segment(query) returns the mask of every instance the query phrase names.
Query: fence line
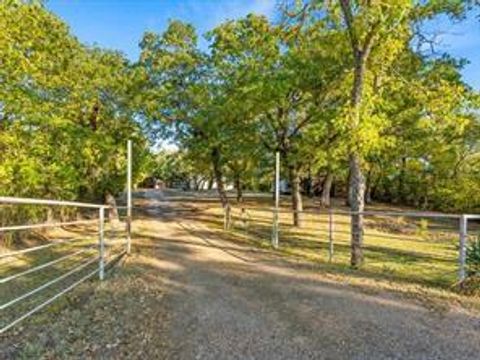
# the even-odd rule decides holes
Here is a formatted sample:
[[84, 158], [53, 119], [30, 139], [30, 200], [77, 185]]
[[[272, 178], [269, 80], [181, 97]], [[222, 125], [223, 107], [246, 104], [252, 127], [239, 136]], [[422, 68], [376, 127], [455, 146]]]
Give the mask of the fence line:
[[61, 257], [43, 264], [29, 269], [10, 276], [5, 278], [0, 279], [0, 284], [4, 284], [19, 277], [24, 276], [43, 269], [51, 266], [68, 259], [78, 255], [86, 252], [94, 248], [93, 246], [88, 247], [90, 248], [83, 249], [71, 254], [65, 255]]
[[[66, 243], [73, 243], [82, 240], [86, 241], [86, 239], [83, 235], [82, 237], [78, 236], [80, 237], [71, 238], [52, 242], [48, 244], [38, 246], [20, 250], [0, 254], [0, 259], [6, 258], [9, 257], [15, 257], [19, 255], [23, 255], [29, 253], [34, 252], [48, 248], [60, 245]], [[98, 234], [98, 232], [94, 233], [89, 235], [92, 236]]]
[[64, 206], [80, 208], [93, 208], [97, 209], [104, 208], [110, 208], [110, 206], [101, 204], [84, 203], [80, 202], [68, 201], [63, 201], [44, 199], [21, 198], [13, 197], [0, 197], [0, 204], [21, 205], [36, 205], [59, 206]]
[[80, 265], [72, 269], [66, 273], [61, 275], [54, 279], [38, 287], [33, 290], [22, 295], [4, 304], [0, 305], [0, 310], [3, 310], [18, 302], [19, 302], [37, 293], [66, 278], [74, 273], [79, 271], [83, 269], [94, 262], [98, 260], [98, 256], [86, 262], [84, 262]]
[[[64, 226], [80, 225], [87, 224], [95, 222], [95, 220], [79, 220], [77, 221], [66, 222], [56, 223], [46, 223], [26, 225], [18, 225], [14, 226], [0, 227], [0, 232], [14, 231], [25, 230], [35, 229], [42, 228], [48, 228]], [[0, 202], [1, 204], [1, 199]]]
[[[86, 230], [88, 234], [81, 236], [55, 241], [45, 244], [0, 254], [0, 259], [12, 258], [63, 245], [69, 246], [81, 241], [90, 242], [97, 237], [98, 244], [82, 244], [79, 250], [65, 254], [53, 260], [34, 266], [0, 279], [0, 285], [3, 286], [21, 277], [40, 271], [71, 259], [77, 263], [74, 267], [52, 279], [1, 304], [0, 311], [4, 311], [21, 302], [30, 298], [34, 299], [37, 294], [70, 277], [83, 271], [98, 261], [98, 266], [85, 276], [57, 292], [42, 303], [6, 324], [0, 325], [0, 335], [17, 324], [40, 310], [98, 273], [100, 280], [104, 279], [105, 267], [129, 251], [130, 244], [131, 216], [124, 225], [124, 240], [118, 240], [121, 231], [112, 226], [114, 241], [108, 241], [108, 230], [105, 226], [106, 222], [105, 211], [112, 208], [108, 205], [92, 204], [78, 202], [0, 197], [0, 205], [26, 205], [49, 206], [66, 206], [81, 209], [97, 209], [99, 218], [93, 219], [50, 223], [24, 224], [0, 227], [0, 233], [48, 228], [65, 228], [69, 226], [96, 224], [98, 230], [93, 232]], [[106, 263], [106, 247], [112, 248], [115, 243], [123, 243], [125, 249], [118, 254], [114, 254], [115, 258]], [[91, 258], [83, 256], [81, 260], [75, 258], [96, 249], [98, 255]], [[69, 248], [65, 251], [75, 250], [74, 246]], [[1, 291], [6, 295], [7, 291]]]
[[0, 330], [0, 334], [5, 332], [17, 324], [31, 315], [37, 312], [54, 301], [61, 296], [70, 291], [74, 288], [82, 283], [97, 273], [100, 269], [96, 269], [87, 275], [83, 277], [63, 290], [47, 300], [21, 316], [2, 328]]
[[[243, 207], [230, 210], [234, 218], [238, 218], [239, 222], [233, 221], [233, 226], [239, 225], [240, 229], [250, 232], [267, 240], [269, 230], [271, 234], [271, 244], [273, 248], [281, 247], [282, 237], [278, 240], [280, 234], [287, 234], [290, 238], [285, 239], [291, 248], [297, 240], [304, 244], [309, 243], [310, 249], [314, 246], [311, 242], [323, 232], [325, 240], [318, 244], [324, 243], [328, 252], [328, 262], [333, 262], [335, 254], [335, 246], [339, 241], [344, 246], [349, 246], [348, 239], [352, 235], [350, 227], [351, 221], [343, 219], [359, 215], [367, 219], [364, 225], [363, 235], [367, 242], [373, 241], [373, 245], [364, 243], [363, 247], [366, 251], [370, 251], [372, 256], [385, 256], [385, 262], [392, 261], [395, 253], [407, 263], [411, 261], [415, 267], [415, 260], [410, 260], [417, 256], [423, 259], [433, 255], [432, 259], [443, 261], [448, 265], [439, 264], [434, 272], [438, 276], [442, 276], [439, 272], [443, 269], [450, 274], [457, 272], [457, 279], [462, 282], [466, 276], [466, 258], [469, 237], [468, 232], [468, 221], [480, 221], [480, 214], [447, 214], [428, 212], [407, 212], [368, 210], [357, 212], [340, 209], [325, 209], [302, 211], [262, 207]], [[291, 224], [285, 224], [285, 216], [280, 218], [279, 215], [296, 213], [304, 214], [303, 222], [309, 225], [296, 227]], [[398, 241], [405, 240], [403, 237], [408, 237], [407, 241], [418, 241], [418, 248], [405, 249], [398, 245]], [[412, 219], [395, 227], [394, 217]], [[449, 240], [456, 234], [457, 247]], [[322, 223], [324, 227], [311, 226], [311, 223]], [[371, 264], [381, 264], [382, 260], [375, 259]], [[425, 230], [420, 220], [428, 221]], [[405, 231], [401, 229], [408, 231], [399, 236], [395, 231]], [[392, 242], [381, 243], [382, 239], [392, 240]], [[368, 231], [368, 227], [373, 227], [373, 231]], [[452, 257], [456, 253], [457, 261]], [[224, 227], [228, 228], [228, 224], [224, 223]], [[343, 249], [343, 254], [349, 250]], [[444, 257], [439, 257], [442, 251]], [[457, 269], [451, 271], [451, 266]], [[383, 250], [383, 255], [378, 252]]]
[[358, 212], [348, 210], [325, 208], [327, 209], [309, 210], [277, 209], [272, 207], [243, 207], [242, 210], [248, 210], [271, 213], [276, 211], [280, 214], [291, 214], [295, 213], [316, 215], [323, 214], [328, 214], [329, 212], [340, 215], [353, 215], [376, 216], [400, 216], [413, 217], [436, 218], [459, 219], [464, 216], [468, 219], [480, 219], [480, 214], [453, 214], [447, 213], [425, 212], [410, 212], [412, 211], [404, 212], [393, 211], [371, 210], [366, 210]]

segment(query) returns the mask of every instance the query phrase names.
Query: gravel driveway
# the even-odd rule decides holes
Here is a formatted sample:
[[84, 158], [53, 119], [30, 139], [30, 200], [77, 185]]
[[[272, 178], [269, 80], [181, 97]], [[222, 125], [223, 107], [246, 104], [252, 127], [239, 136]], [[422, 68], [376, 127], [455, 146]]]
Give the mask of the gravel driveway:
[[133, 253], [108, 272], [106, 280], [101, 283], [92, 280], [0, 338], [0, 359], [223, 359], [456, 359], [480, 359], [480, 316], [459, 307], [430, 307], [427, 302], [410, 299], [378, 288], [375, 283], [362, 285], [346, 283], [352, 280], [346, 275], [342, 281], [323, 273], [309, 263], [293, 262], [269, 250], [247, 247], [224, 240], [224, 233], [207, 228], [207, 224], [181, 211], [182, 206], [188, 207], [191, 202], [172, 198], [166, 202], [158, 192], [144, 192], [136, 199], [142, 210], [135, 216]]
[[[250, 249], [221, 240], [204, 225], [181, 218], [181, 214], [163, 216], [162, 232], [157, 235], [156, 249], [159, 271], [163, 272], [167, 290], [162, 302], [169, 317], [164, 323], [166, 341], [164, 357], [170, 359], [456, 359], [480, 359], [480, 317], [463, 310], [456, 309], [440, 313], [433, 312], [411, 301], [386, 293], [369, 294], [349, 286], [325, 279], [321, 275], [310, 270], [292, 267], [265, 251]], [[158, 209], [150, 210], [162, 214], [164, 209], [161, 204]]]

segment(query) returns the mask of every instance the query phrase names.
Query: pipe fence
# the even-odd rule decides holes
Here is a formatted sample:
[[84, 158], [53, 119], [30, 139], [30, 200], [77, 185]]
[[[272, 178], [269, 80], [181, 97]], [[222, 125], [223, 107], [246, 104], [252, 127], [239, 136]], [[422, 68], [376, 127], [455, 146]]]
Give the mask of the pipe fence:
[[[224, 227], [250, 240], [267, 244], [296, 256], [320, 261], [333, 265], [350, 265], [352, 229], [351, 222], [353, 216], [359, 216], [363, 222], [362, 243], [364, 262], [363, 270], [370, 273], [374, 276], [392, 278], [408, 282], [418, 282], [444, 286], [448, 286], [465, 279], [468, 271], [467, 250], [474, 242], [478, 241], [480, 232], [480, 215], [462, 214], [444, 214], [429, 212], [400, 212], [375, 210], [358, 212], [336, 209], [322, 209], [296, 212], [291, 210], [272, 208], [245, 207], [229, 209], [224, 212]], [[298, 219], [298, 223], [294, 224], [294, 213]]]
[[[0, 197], [0, 244], [4, 244], [0, 249], [0, 276], [0, 334], [4, 333], [22, 321], [46, 307], [57, 299], [91, 278], [98, 276], [100, 280], [104, 280], [105, 270], [130, 250], [131, 234], [131, 210], [128, 206], [119, 208], [127, 210], [128, 215], [124, 222], [117, 219], [107, 219], [107, 213], [112, 207], [105, 205], [75, 202], [4, 197]], [[81, 218], [56, 222], [48, 221], [24, 224], [9, 224], [5, 206], [11, 213], [13, 208], [19, 213], [30, 214], [34, 210], [37, 217], [54, 209], [59, 213], [68, 208], [67, 213]], [[13, 245], [13, 249], [5, 250]], [[2, 208], [4, 213], [2, 218]]]

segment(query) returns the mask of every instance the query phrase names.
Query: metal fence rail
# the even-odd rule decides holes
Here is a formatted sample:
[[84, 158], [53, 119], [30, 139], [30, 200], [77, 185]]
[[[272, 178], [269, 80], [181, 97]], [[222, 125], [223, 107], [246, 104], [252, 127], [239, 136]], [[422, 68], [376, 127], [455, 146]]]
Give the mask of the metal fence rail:
[[[107, 253], [112, 256], [111, 262], [115, 261], [120, 256], [129, 252], [131, 239], [130, 230], [131, 215], [129, 217], [125, 223], [118, 223], [124, 228], [120, 231], [105, 219], [105, 212], [111, 208], [106, 205], [64, 201], [30, 199], [6, 197], [0, 197], [0, 205], [14, 206], [18, 205], [41, 206], [68, 207], [79, 209], [88, 209], [97, 211], [97, 216], [93, 219], [48, 223], [27, 224], [11, 225], [0, 227], [0, 235], [10, 232], [23, 231], [21, 232], [52, 228], [61, 228], [66, 231], [67, 227], [80, 225], [89, 226], [94, 225], [97, 229], [84, 235], [54, 240], [46, 244], [0, 253], [0, 273], [5, 264], [1, 261], [9, 259], [8, 265], [16, 272], [11, 274], [7, 270], [7, 275], [0, 278], [0, 293], [5, 294], [10, 293], [1, 288], [11, 284], [15, 285], [16, 281], [35, 273], [42, 275], [47, 268], [61, 273], [53, 278], [43, 281], [37, 286], [14, 297], [6, 300], [0, 296], [0, 315], [0, 335], [17, 324], [45, 307], [80, 284], [98, 274], [100, 280], [104, 280], [104, 273], [107, 262]], [[19, 315], [14, 314], [17, 304], [22, 303], [29, 307], [29, 303], [25, 304], [26, 300], [34, 301], [36, 296], [48, 289], [57, 290], [53, 295], [48, 294], [48, 298]], [[38, 255], [37, 256], [43, 263], [37, 264], [34, 256], [40, 252], [49, 251], [53, 249], [63, 249], [59, 256], [45, 261]], [[59, 290], [53, 289], [54, 285], [59, 285], [69, 279], [74, 282]], [[34, 258], [29, 261], [34, 264], [24, 264], [24, 259], [27, 255]], [[120, 251], [114, 254], [114, 244], [120, 244]], [[17, 263], [23, 264], [22, 266], [10, 266]], [[108, 235], [112, 235], [113, 239], [109, 242]], [[85, 276], [80, 275], [89, 269]], [[122, 232], [121, 240], [117, 235]], [[131, 208], [131, 197], [128, 204]], [[59, 268], [58, 264], [66, 264]], [[82, 276], [76, 280], [74, 276]], [[5, 313], [8, 309], [11, 313]], [[131, 214], [128, 206], [127, 211]]]
[[[477, 239], [480, 232], [480, 215], [468, 214], [445, 214], [429, 212], [405, 212], [372, 210], [357, 212], [339, 209], [322, 209], [296, 212], [288, 209], [260, 207], [229, 208], [229, 220], [224, 213], [224, 227], [241, 232], [246, 236], [251, 235], [251, 239], [261, 239], [266, 242], [270, 239], [273, 248], [281, 247], [295, 253], [303, 252], [330, 263], [349, 264], [351, 229], [351, 217], [361, 216], [364, 222], [362, 247], [364, 251], [367, 265], [387, 272], [392, 265], [392, 271], [399, 267], [409, 268], [411, 272], [419, 271], [418, 276], [431, 277], [439, 281], [463, 281], [466, 276], [466, 253], [470, 240]], [[293, 226], [293, 213], [300, 216], [301, 226]]]

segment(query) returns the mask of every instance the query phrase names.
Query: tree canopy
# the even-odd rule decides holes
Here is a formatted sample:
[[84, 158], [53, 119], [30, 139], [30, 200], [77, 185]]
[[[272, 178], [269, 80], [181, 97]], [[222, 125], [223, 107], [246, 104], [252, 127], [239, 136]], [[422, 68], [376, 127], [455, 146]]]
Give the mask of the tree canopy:
[[139, 171], [143, 167], [147, 143], [135, 116], [131, 101], [132, 84], [136, 83], [137, 72], [120, 53], [85, 46], [70, 34], [68, 27], [55, 16], [46, 10], [40, 2], [5, 1], [0, 4], [0, 153], [0, 186], [3, 195], [66, 199], [101, 200], [107, 193], [115, 194], [124, 189], [126, 168], [126, 139], [134, 139], [137, 149], [136, 166]]

